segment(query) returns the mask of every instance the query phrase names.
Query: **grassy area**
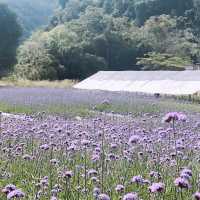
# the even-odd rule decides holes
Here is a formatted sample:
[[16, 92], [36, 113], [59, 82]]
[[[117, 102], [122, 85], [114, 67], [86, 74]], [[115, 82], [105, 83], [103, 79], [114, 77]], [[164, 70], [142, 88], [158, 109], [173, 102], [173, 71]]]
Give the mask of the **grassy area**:
[[123, 114], [131, 113], [135, 115], [137, 115], [143, 113], [152, 113], [156, 114], [162, 112], [176, 111], [185, 112], [196, 113], [200, 113], [200, 107], [199, 103], [195, 102], [191, 102], [187, 101], [183, 102], [172, 99], [163, 99], [156, 102], [142, 103], [141, 104], [137, 102], [138, 103], [124, 104], [105, 104], [99, 104], [95, 106], [95, 108], [97, 111], [104, 112], [111, 112]]
[[24, 114], [31, 115], [39, 113], [44, 113], [52, 115], [61, 115], [70, 117], [74, 117], [78, 116], [83, 117], [91, 116], [92, 114], [90, 111], [88, 106], [84, 105], [48, 105], [44, 107], [40, 106], [33, 106], [17, 105], [13, 105], [5, 103], [0, 103], [0, 110], [1, 112], [19, 114]]
[[41, 87], [58, 88], [68, 88], [73, 86], [76, 82], [77, 81], [72, 80], [68, 80], [68, 79], [61, 81], [47, 81], [49, 80], [41, 81], [37, 81], [23, 80], [1, 79], [0, 82], [0, 87]]
[[194, 113], [200, 113], [200, 108], [199, 104], [191, 103], [182, 103], [172, 100], [163, 100], [156, 103], [141, 103], [141, 104], [137, 102], [129, 104], [114, 103], [110, 104], [96, 104], [95, 106], [87, 104], [48, 104], [44, 106], [36, 105], [20, 105], [4, 103], [0, 103], [0, 111], [8, 113], [23, 114], [31, 115], [33, 114], [45, 112], [46, 114], [55, 115], [60, 115], [68, 117], [77, 117], [75, 116], [87, 117], [96, 115], [96, 113], [102, 112], [122, 114], [126, 114], [130, 113], [136, 116], [146, 113], [157, 114], [172, 111], [176, 111]]

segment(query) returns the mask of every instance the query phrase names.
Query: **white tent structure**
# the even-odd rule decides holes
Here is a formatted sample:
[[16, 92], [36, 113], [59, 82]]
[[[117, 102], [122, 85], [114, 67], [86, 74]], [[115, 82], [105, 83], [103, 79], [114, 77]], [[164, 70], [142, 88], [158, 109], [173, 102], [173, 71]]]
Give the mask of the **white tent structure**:
[[74, 88], [83, 89], [94, 90], [117, 91], [121, 91], [143, 93], [155, 94], [157, 93], [161, 94], [178, 95], [186, 95], [195, 94], [200, 92], [200, 71], [101, 71], [75, 85]]

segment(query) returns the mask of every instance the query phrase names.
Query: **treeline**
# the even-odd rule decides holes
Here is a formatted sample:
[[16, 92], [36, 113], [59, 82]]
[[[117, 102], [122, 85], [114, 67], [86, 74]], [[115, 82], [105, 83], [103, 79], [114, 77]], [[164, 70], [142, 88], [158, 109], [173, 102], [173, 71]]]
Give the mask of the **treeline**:
[[127, 17], [132, 20], [135, 20], [138, 25], [143, 25], [147, 19], [148, 19], [152, 16], [156, 16], [164, 14], [175, 16], [183, 16], [186, 10], [190, 10], [194, 8], [197, 0], [141, 0], [98, 0], [59, 0], [60, 4], [64, 11], [58, 13], [56, 20], [61, 23], [65, 22], [66, 20], [70, 20], [75, 18], [79, 18], [81, 12], [85, 12], [89, 4], [91, 6], [103, 8], [104, 12], [113, 16], [114, 17]]
[[34, 32], [30, 37], [20, 45], [17, 51], [17, 62], [13, 71], [16, 76], [35, 80], [48, 79], [82, 79], [100, 70], [184, 70], [184, 67], [191, 64], [197, 62], [200, 56], [199, 40], [200, 26], [200, 0], [118, 0], [59, 0], [60, 6], [45, 29]]

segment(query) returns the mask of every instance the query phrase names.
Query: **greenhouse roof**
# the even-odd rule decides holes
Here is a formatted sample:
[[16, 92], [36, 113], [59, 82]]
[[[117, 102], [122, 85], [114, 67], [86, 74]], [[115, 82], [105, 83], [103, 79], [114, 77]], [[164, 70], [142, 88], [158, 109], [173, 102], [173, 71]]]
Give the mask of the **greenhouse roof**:
[[191, 71], [186, 71], [101, 71], [75, 85], [74, 88], [83, 89], [95, 90], [116, 91], [136, 92], [143, 93], [156, 94], [154, 93], [177, 95], [185, 95], [194, 94], [200, 91], [200, 71]]

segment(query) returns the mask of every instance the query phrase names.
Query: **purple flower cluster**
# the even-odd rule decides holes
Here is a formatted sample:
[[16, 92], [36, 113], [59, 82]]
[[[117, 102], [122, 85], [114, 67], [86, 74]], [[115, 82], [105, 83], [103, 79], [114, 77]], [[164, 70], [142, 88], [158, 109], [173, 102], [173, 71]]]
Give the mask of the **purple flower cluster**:
[[[199, 129], [196, 125], [199, 121], [199, 116], [195, 115], [189, 115], [187, 121], [185, 115], [178, 113], [167, 114], [166, 122], [176, 121], [176, 133], [169, 123], [162, 123], [161, 116], [148, 114], [132, 118], [129, 116], [114, 118], [106, 115], [84, 119], [66, 119], [62, 117], [54, 116], [46, 116], [42, 118], [29, 118], [23, 119], [19, 118], [3, 118], [1, 123], [0, 146], [1, 169], [0, 179], [0, 183], [5, 186], [0, 194], [0, 199], [18, 199], [22, 198], [33, 199], [49, 199], [53, 200], [64, 199], [113, 200], [117, 199], [128, 200], [151, 199], [167, 199], [167, 197], [181, 199], [182, 194], [184, 200], [191, 199], [200, 199], [199, 192], [194, 193], [198, 188], [200, 184], [198, 173], [200, 146], [200, 140]], [[8, 183], [15, 183], [21, 190], [17, 186]]]
[[16, 189], [18, 188], [14, 185], [10, 184], [8, 185], [7, 185], [2, 189], [2, 193], [6, 194], [7, 195], [7, 199], [9, 200], [14, 199], [21, 199], [25, 197], [25, 193], [23, 193], [20, 189]]
[[187, 119], [185, 114], [176, 112], [169, 112], [171, 113], [167, 113], [164, 117], [163, 120], [164, 122], [168, 122], [168, 123], [172, 121], [181, 121], [185, 122], [186, 120]]

